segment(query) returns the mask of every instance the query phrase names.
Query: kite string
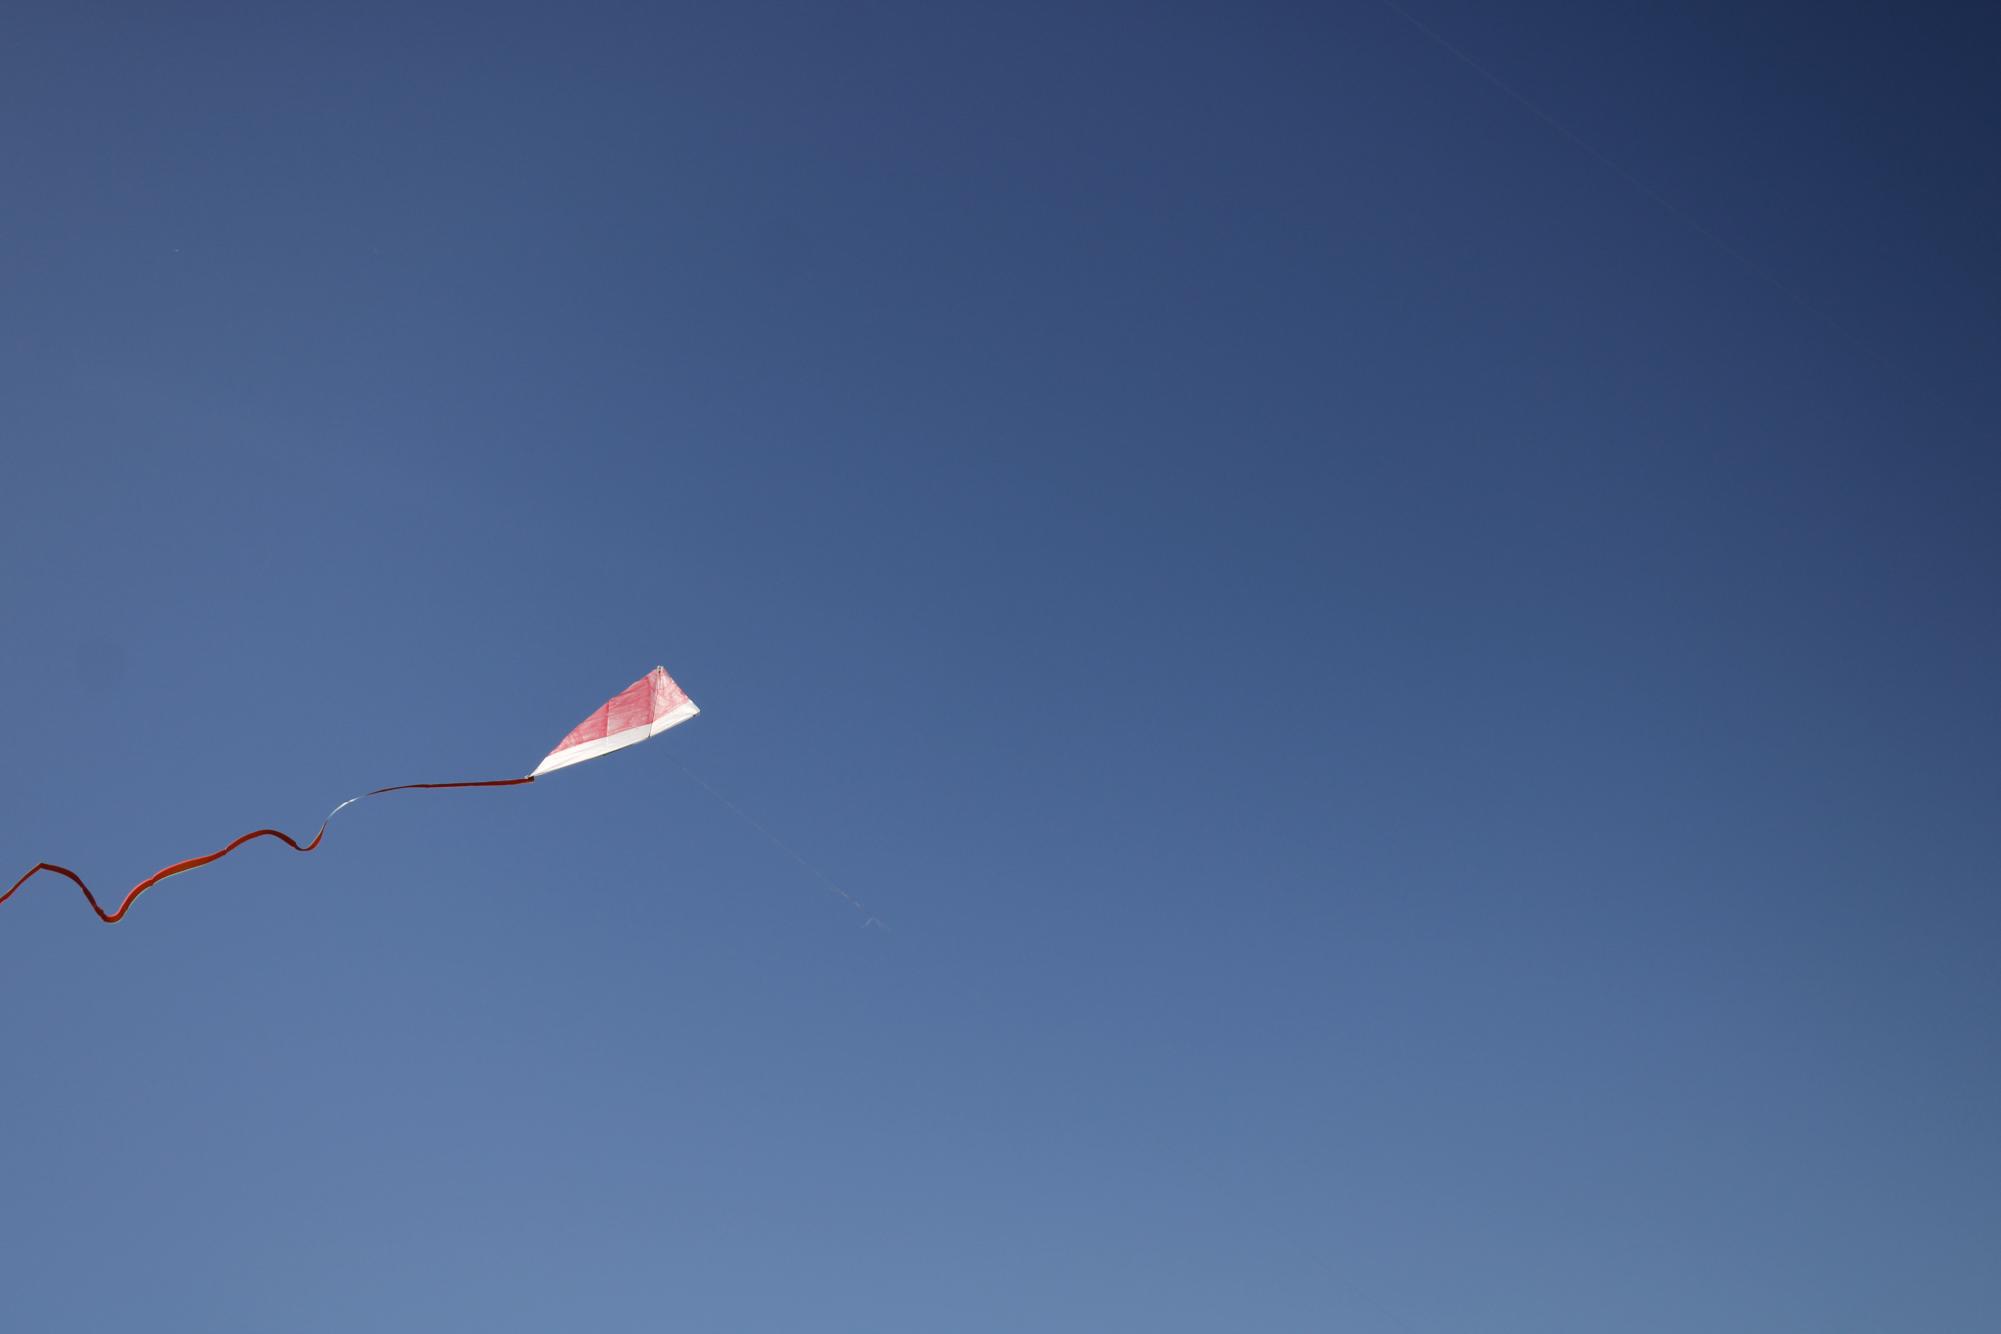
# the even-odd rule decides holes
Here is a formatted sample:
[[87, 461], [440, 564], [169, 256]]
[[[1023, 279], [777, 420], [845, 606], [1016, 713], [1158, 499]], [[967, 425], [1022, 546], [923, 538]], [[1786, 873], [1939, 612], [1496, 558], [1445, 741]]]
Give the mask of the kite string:
[[2, 904], [35, 875], [45, 871], [65, 877], [75, 883], [99, 918], [108, 925], [119, 922], [140, 895], [164, 879], [211, 863], [228, 855], [244, 844], [260, 837], [276, 838], [298, 852], [307, 853], [318, 848], [332, 819], [348, 806], [370, 797], [396, 791], [515, 786], [534, 782], [533, 776], [518, 779], [396, 785], [370, 791], [343, 802], [330, 812], [310, 841], [303, 844], [281, 830], [261, 829], [244, 834], [216, 852], [174, 863], [134, 885], [114, 911], [107, 913], [83, 879], [73, 869], [42, 861], [18, 879], [0, 898]]
[[819, 881], [827, 889], [845, 902], [864, 918], [864, 928], [872, 925], [888, 930], [888, 924], [872, 914], [865, 906], [843, 888], [818, 866], [806, 858], [776, 834], [670, 752], [670, 759], [687, 777]]

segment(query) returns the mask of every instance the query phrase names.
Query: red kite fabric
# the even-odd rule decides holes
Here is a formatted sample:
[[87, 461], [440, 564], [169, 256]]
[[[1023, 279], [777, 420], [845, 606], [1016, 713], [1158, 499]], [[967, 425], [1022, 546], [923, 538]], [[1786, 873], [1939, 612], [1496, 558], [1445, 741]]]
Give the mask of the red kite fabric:
[[534, 777], [635, 744], [690, 719], [700, 711], [663, 668], [658, 668], [608, 701], [570, 732], [529, 776]]
[[695, 716], [700, 710], [662, 667], [658, 667], [605, 703], [568, 734], [528, 776], [508, 779], [397, 785], [373, 790], [343, 802], [331, 811], [311, 840], [303, 844], [281, 830], [260, 829], [242, 835], [218, 851], [171, 864], [131, 888], [115, 910], [107, 912], [80, 876], [66, 867], [42, 861], [32, 868], [0, 896], [1, 904], [41, 871], [63, 876], [76, 884], [100, 919], [108, 924], [120, 921], [140, 895], [164, 879], [214, 862], [254, 839], [271, 836], [301, 853], [317, 850], [333, 817], [348, 806], [372, 796], [403, 791], [520, 786], [530, 784], [549, 772], [597, 757], [650, 738]]

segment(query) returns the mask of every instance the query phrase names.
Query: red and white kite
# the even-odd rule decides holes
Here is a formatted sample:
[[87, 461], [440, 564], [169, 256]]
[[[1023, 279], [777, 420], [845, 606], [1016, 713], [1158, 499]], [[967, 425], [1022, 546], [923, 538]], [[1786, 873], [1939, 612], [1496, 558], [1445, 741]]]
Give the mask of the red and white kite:
[[533, 778], [643, 741], [694, 717], [700, 710], [663, 668], [659, 667], [605, 703], [568, 734], [528, 777]]
[[78, 874], [68, 868], [45, 862], [37, 864], [0, 896], [2, 904], [35, 874], [46, 871], [66, 877], [78, 886], [103, 922], [118, 923], [142, 893], [166, 878], [214, 862], [255, 838], [272, 837], [303, 853], [317, 849], [332, 818], [348, 806], [368, 797], [399, 791], [518, 786], [528, 784], [553, 771], [636, 744], [693, 718], [700, 710], [662, 667], [656, 667], [645, 677], [618, 693], [577, 726], [525, 777], [498, 780], [405, 784], [373, 790], [337, 805], [310, 841], [303, 844], [276, 829], [260, 829], [241, 836], [217, 852], [174, 863], [134, 886], [115, 910], [107, 913]]

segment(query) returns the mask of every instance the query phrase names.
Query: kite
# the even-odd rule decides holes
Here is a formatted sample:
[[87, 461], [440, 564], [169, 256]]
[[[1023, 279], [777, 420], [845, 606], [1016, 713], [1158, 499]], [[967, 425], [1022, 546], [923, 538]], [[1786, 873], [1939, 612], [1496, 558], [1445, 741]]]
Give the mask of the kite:
[[657, 668], [607, 701], [570, 732], [527, 776], [494, 780], [405, 784], [375, 789], [341, 803], [331, 811], [311, 840], [303, 844], [277, 829], [260, 829], [244, 834], [216, 852], [174, 863], [135, 885], [114, 911], [107, 912], [80, 876], [68, 868], [45, 862], [37, 864], [0, 896], [2, 904], [36, 874], [47, 871], [75, 882], [101, 921], [119, 923], [139, 896], [166, 878], [212, 863], [257, 838], [274, 837], [300, 853], [317, 850], [332, 819], [347, 807], [367, 798], [400, 791], [511, 787], [530, 784], [552, 772], [642, 742], [694, 717], [700, 710], [662, 666]]

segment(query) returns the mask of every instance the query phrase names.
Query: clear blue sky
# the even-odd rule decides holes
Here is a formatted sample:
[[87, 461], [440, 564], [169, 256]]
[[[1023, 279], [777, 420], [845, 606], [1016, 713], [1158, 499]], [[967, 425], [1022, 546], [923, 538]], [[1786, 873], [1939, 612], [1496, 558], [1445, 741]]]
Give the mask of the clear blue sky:
[[[348, 813], [312, 858], [266, 843], [153, 892], [115, 929], [50, 879], [0, 908], [0, 1328], [28, 1331], [1310, 1331], [1555, 1334], [1993, 1329], [2001, 1291], [1995, 387], [2001, 209], [1991, 31], [1948, 9], [1431, 1], [1411, 10], [1611, 162], [1597, 159], [1380, 2], [1329, 5], [25, 5], [0, 28], [0, 859], [65, 862], [108, 891], [261, 824], [307, 832], [334, 802], [375, 784], [522, 774], [593, 705], [661, 661], [706, 709], [671, 737], [521, 790], [389, 798]], [[677, 756], [786, 838], [892, 925], [877, 932], [682, 774]]]

